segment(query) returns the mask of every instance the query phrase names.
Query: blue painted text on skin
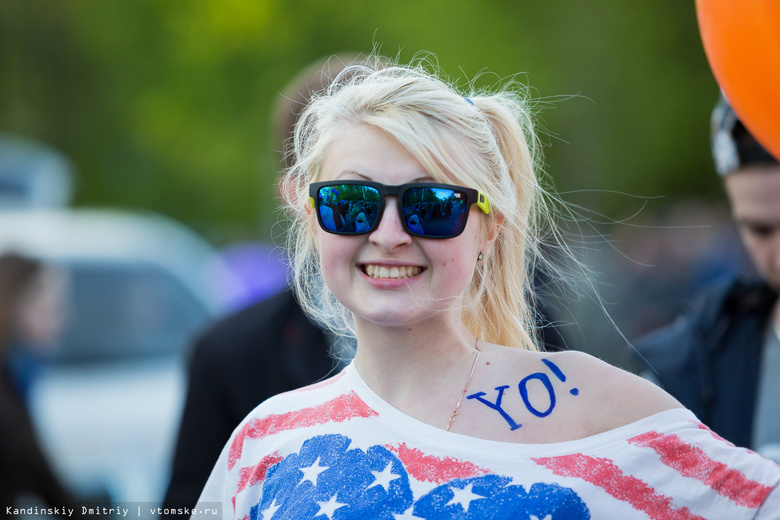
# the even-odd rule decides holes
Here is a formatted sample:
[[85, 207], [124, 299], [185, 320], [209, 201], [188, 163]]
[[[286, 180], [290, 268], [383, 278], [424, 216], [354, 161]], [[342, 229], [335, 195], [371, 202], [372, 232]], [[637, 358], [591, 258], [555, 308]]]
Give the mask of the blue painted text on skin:
[[[545, 372], [535, 372], [522, 379], [518, 384], [519, 393], [525, 407], [532, 415], [542, 418], [549, 416], [553, 411], [556, 405], [556, 396], [552, 380]], [[498, 412], [509, 425], [511, 430], [515, 430], [523, 426], [503, 409], [502, 404], [505, 391], [511, 386], [503, 385], [495, 388], [498, 393], [494, 402], [485, 398], [486, 392], [478, 392], [467, 396], [468, 399], [475, 399], [481, 403]], [[530, 401], [528, 393], [528, 383], [533, 380], [540, 381], [548, 394], [549, 403], [546, 409], [539, 409]], [[557, 379], [563, 383], [568, 379], [557, 365], [544, 357], [542, 361]], [[579, 395], [579, 390], [575, 388], [570, 388], [569, 393], [574, 396]]]

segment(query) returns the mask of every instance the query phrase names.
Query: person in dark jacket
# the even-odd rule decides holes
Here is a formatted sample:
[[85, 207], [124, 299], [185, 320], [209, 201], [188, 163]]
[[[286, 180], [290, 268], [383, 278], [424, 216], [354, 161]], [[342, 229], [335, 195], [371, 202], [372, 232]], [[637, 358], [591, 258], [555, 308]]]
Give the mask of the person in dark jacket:
[[780, 462], [780, 308], [777, 291], [780, 287], [780, 165], [747, 131], [725, 99], [721, 98], [712, 114], [712, 150], [716, 169], [723, 179], [733, 218], [749, 256], [759, 276], [756, 280], [732, 276], [715, 282], [696, 297], [690, 310], [668, 326], [640, 340], [636, 348], [647, 368], [647, 374], [720, 435], [735, 444], [753, 449]]
[[193, 507], [222, 448], [235, 427], [251, 410], [268, 397], [312, 383], [329, 374], [337, 364], [328, 354], [328, 342], [323, 332], [304, 315], [289, 289], [253, 305], [217, 323], [201, 336], [194, 346], [190, 360], [188, 392], [172, 468], [172, 476], [163, 507], [170, 509]]

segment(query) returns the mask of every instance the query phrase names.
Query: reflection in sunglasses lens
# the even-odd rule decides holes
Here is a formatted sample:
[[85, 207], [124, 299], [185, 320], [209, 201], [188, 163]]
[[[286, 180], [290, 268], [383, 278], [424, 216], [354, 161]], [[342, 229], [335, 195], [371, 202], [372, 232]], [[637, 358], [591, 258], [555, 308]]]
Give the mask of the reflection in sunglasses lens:
[[450, 189], [434, 188], [418, 188], [409, 190], [404, 194], [403, 209], [405, 223], [409, 232], [418, 236], [445, 237], [455, 235], [461, 231], [465, 220], [465, 214], [466, 198], [465, 194]]
[[380, 201], [379, 191], [369, 186], [349, 184], [323, 187], [318, 192], [318, 210], [322, 224], [327, 230], [339, 233], [359, 233], [368, 231], [372, 229], [378, 217]]

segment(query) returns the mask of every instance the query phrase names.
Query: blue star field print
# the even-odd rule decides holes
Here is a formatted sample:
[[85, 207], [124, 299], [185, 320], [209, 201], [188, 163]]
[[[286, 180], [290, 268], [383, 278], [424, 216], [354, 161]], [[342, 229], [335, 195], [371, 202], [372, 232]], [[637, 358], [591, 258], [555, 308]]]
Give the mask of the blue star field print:
[[351, 440], [343, 435], [325, 435], [312, 438], [305, 442], [299, 453], [290, 455], [269, 469], [262, 490], [262, 501], [250, 509], [251, 520], [315, 519], [322, 520], [379, 519], [400, 520], [439, 519], [585, 520], [591, 518], [586, 505], [574, 491], [556, 484], [536, 483], [528, 491], [522, 486], [512, 485], [510, 478], [492, 475], [452, 480], [433, 489], [415, 501], [410, 484], [409, 476], [401, 461], [393, 452], [382, 446], [373, 446], [366, 451], [350, 448]]

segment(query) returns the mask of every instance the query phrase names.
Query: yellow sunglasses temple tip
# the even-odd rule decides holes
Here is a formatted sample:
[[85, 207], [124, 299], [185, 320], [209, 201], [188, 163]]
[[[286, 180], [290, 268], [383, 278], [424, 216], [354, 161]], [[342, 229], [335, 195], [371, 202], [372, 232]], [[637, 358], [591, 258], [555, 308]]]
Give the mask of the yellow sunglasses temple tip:
[[476, 203], [477, 205], [485, 214], [489, 214], [491, 210], [489, 200], [487, 196], [482, 192], [478, 190], [478, 199]]

